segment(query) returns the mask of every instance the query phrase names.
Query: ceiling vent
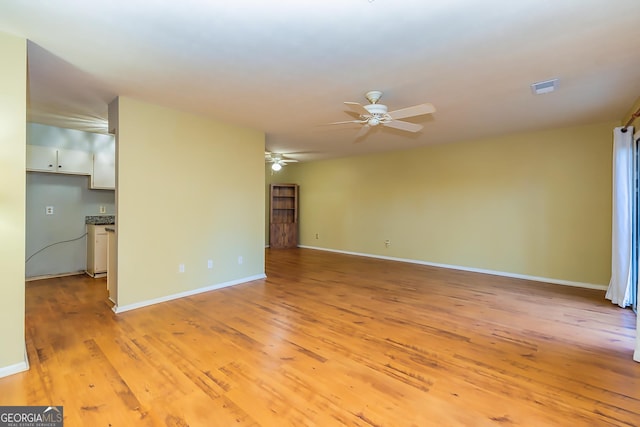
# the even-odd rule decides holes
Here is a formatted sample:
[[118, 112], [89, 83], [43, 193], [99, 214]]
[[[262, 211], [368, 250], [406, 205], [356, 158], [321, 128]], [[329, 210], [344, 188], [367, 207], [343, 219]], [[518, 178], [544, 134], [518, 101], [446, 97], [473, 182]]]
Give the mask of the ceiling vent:
[[538, 95], [552, 92], [556, 90], [558, 85], [558, 79], [557, 79], [546, 80], [548, 81], [537, 82], [531, 85], [531, 87], [533, 94]]

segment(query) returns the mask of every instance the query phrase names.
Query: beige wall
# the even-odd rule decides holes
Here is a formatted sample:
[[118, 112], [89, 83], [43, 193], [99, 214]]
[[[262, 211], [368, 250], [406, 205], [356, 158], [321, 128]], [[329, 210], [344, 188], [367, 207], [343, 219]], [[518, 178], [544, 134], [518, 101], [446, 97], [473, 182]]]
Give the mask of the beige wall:
[[[116, 201], [118, 234], [118, 303], [120, 307], [264, 274], [264, 173], [264, 133], [228, 125], [198, 116], [126, 98], [120, 96], [118, 103], [117, 161], [118, 165]], [[214, 260], [214, 269], [207, 269], [208, 259]], [[185, 273], [178, 273], [178, 266], [185, 263]], [[238, 257], [243, 257], [243, 264], [238, 264]]]
[[24, 297], [25, 275], [25, 214], [26, 92], [26, 40], [13, 37], [0, 33], [0, 52], [2, 52], [2, 66], [0, 66], [0, 259], [0, 376], [26, 368], [24, 319], [25, 311]]
[[[300, 245], [406, 259], [571, 282], [604, 286], [610, 278], [611, 238], [611, 167], [612, 129], [618, 122], [520, 134], [487, 139], [426, 147], [413, 150], [289, 165], [285, 173], [273, 179], [300, 183]], [[383, 244], [386, 239], [392, 241], [389, 249]]]

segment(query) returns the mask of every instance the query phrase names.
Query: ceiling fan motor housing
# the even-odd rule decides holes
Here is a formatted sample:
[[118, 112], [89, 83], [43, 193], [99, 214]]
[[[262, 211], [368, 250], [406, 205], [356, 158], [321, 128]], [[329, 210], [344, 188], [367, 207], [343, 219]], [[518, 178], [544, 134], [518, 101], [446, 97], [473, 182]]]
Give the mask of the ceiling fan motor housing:
[[370, 104], [363, 107], [370, 113], [371, 117], [363, 117], [367, 120], [367, 124], [371, 126], [375, 126], [383, 122], [388, 121], [387, 114], [387, 110], [388, 112], [387, 106], [380, 104]]
[[387, 114], [388, 108], [387, 110], [387, 106], [380, 104], [371, 104], [369, 105], [365, 105], [364, 108], [372, 115], [383, 115]]

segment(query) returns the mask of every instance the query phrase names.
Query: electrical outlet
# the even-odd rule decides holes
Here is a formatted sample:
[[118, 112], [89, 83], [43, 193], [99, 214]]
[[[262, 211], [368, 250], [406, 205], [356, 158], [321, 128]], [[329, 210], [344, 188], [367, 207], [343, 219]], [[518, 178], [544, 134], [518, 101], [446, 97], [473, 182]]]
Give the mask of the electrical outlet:
[[184, 273], [185, 271], [185, 264], [179, 264], [178, 272], [180, 273]]
[[208, 259], [207, 264], [208, 269], [212, 269], [213, 267], [213, 260], [209, 260]]
[[46, 206], [45, 211], [46, 215], [53, 215], [54, 213], [54, 207], [52, 206]]
[[386, 248], [390, 247], [391, 243], [390, 240], [385, 240], [384, 243]]
[[99, 208], [99, 213], [103, 214], [106, 213], [106, 207], [103, 205], [102, 204]]
[[243, 264], [243, 258], [244, 257], [240, 256], [238, 258], [238, 263], [239, 265]]
[[315, 235], [315, 239], [319, 239], [319, 233], [316, 233]]

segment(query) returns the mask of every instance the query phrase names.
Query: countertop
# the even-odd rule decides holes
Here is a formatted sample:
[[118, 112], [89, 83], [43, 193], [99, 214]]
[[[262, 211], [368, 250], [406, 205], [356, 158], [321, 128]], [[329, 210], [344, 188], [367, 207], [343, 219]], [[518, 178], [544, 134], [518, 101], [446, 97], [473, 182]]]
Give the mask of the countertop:
[[108, 225], [115, 224], [115, 215], [101, 215], [97, 216], [86, 216], [85, 219], [85, 224], [104, 225]]

